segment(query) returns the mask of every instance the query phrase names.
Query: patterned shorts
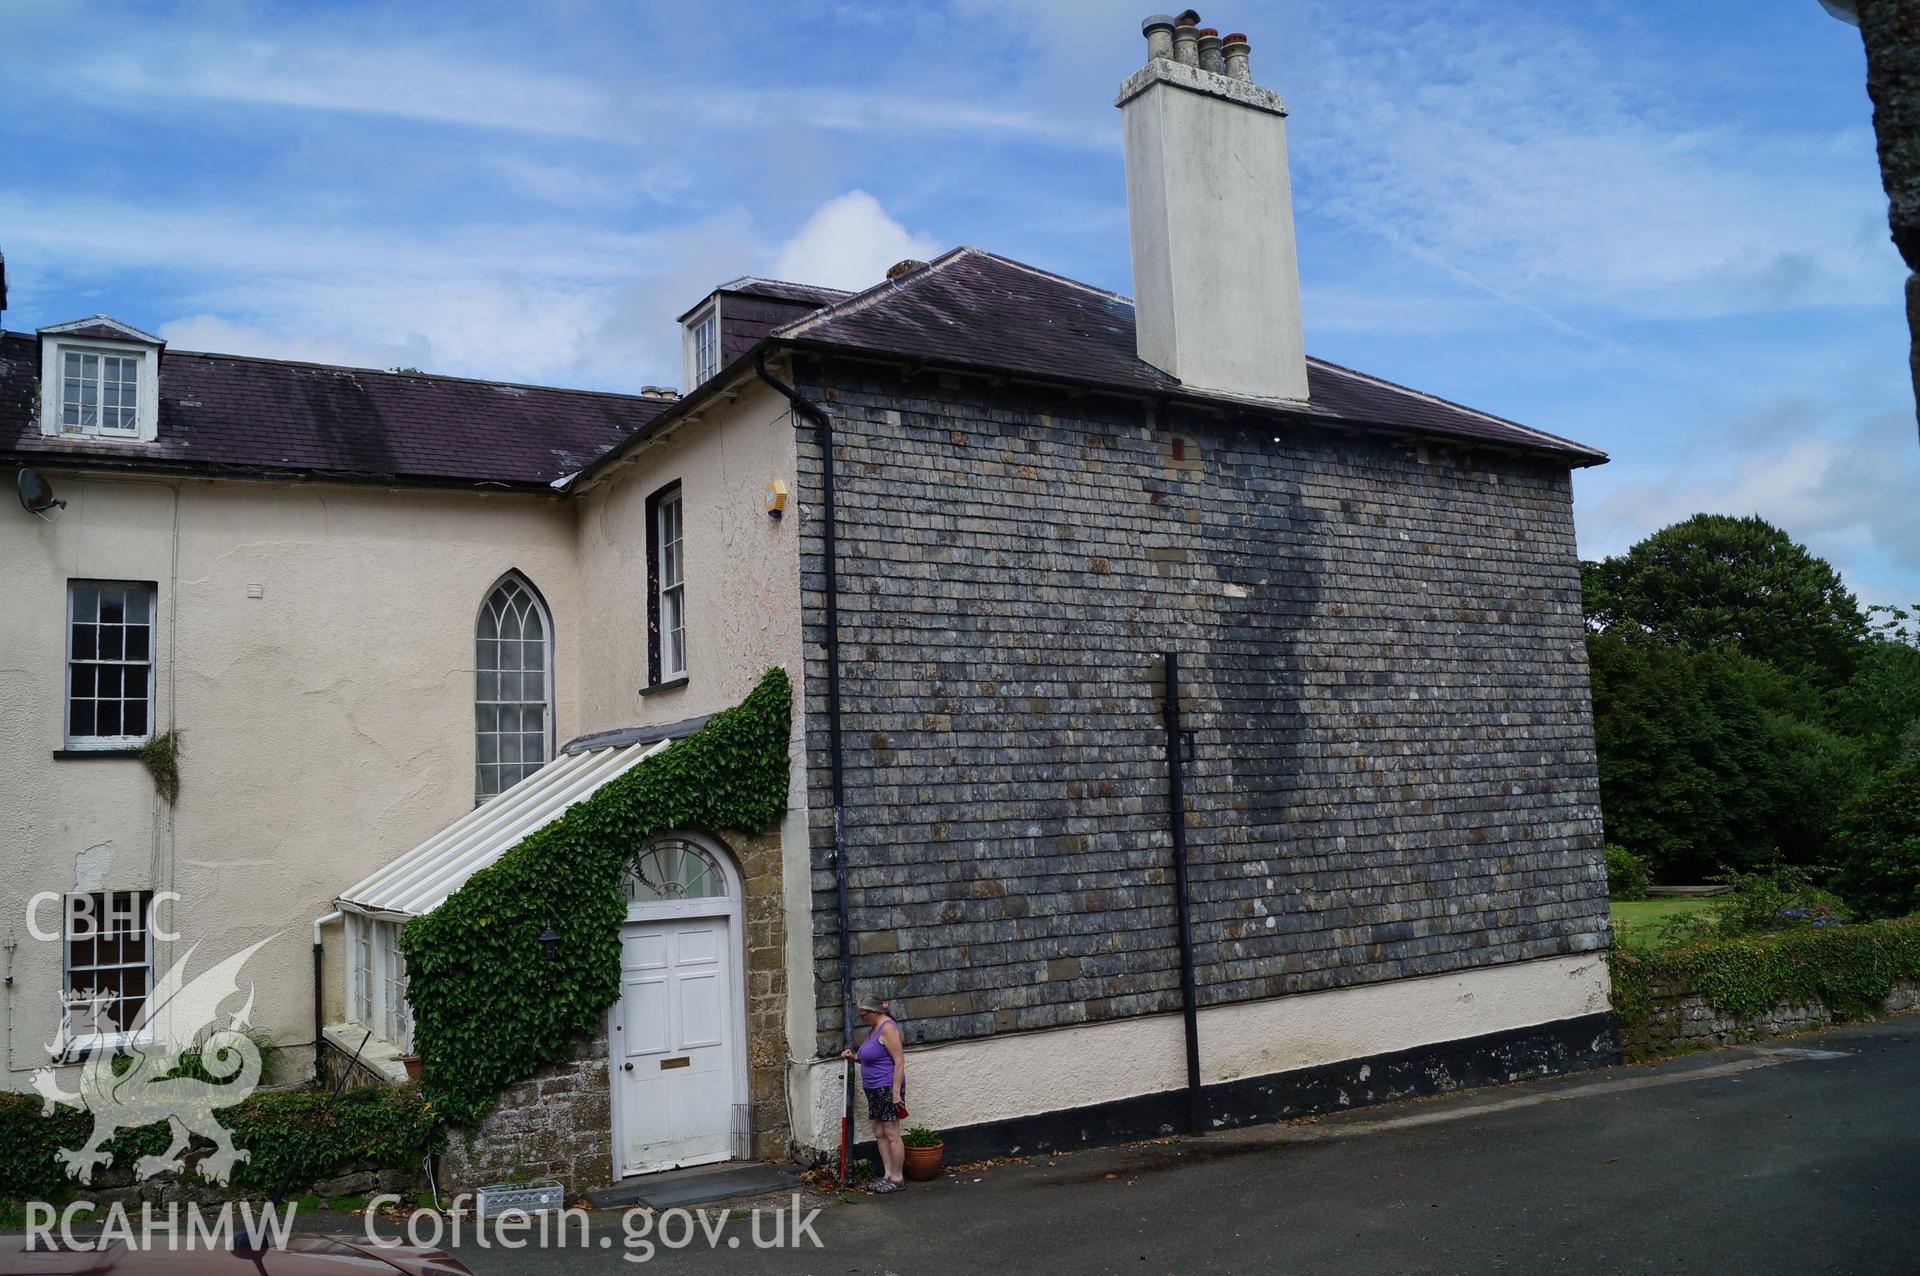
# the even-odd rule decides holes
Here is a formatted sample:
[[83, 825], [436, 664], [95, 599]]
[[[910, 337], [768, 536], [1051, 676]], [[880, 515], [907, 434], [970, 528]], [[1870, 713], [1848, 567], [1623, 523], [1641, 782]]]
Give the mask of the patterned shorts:
[[[898, 1120], [891, 1086], [885, 1087], [864, 1089], [869, 1119], [876, 1122], [892, 1122]], [[901, 1096], [904, 1103], [904, 1087], [902, 1087]]]

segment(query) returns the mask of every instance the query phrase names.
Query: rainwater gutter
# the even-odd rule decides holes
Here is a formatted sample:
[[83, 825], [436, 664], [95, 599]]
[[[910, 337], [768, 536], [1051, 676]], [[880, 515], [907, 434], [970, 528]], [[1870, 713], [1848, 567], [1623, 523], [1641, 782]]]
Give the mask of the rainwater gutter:
[[[831, 413], [767, 371], [764, 354], [756, 350], [753, 357], [755, 375], [787, 400], [794, 412], [812, 422], [821, 458], [821, 506], [828, 750], [832, 808], [833, 848], [832, 858], [839, 938], [840, 995], [845, 1049], [854, 1048], [854, 1009], [851, 972], [852, 943], [847, 882], [841, 730], [840, 664], [837, 583], [834, 435]], [[852, 1069], [847, 1068], [846, 1075], [842, 1137], [841, 1178], [845, 1184], [847, 1149], [854, 1104]]]
[[325, 1044], [323, 1016], [323, 971], [324, 967], [322, 929], [326, 925], [342, 920], [343, 914], [338, 909], [316, 918], [313, 923], [312, 959], [313, 981], [314, 1078], [316, 1086], [324, 1084], [324, 1058]]

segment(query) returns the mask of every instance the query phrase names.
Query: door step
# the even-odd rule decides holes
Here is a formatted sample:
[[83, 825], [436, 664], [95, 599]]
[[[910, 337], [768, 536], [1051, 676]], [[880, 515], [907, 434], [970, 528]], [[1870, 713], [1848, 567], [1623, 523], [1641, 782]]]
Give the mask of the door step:
[[640, 1205], [661, 1209], [704, 1204], [735, 1198], [797, 1189], [800, 1182], [797, 1168], [760, 1162], [698, 1167], [643, 1175], [585, 1195], [590, 1205], [596, 1208], [618, 1208]]

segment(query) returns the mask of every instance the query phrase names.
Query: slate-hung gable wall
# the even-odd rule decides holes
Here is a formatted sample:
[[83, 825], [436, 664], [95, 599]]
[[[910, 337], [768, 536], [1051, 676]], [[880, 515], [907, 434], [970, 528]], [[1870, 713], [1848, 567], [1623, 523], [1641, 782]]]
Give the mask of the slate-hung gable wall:
[[[908, 1040], [926, 1042], [1178, 1009], [1164, 736], [1149, 663], [1167, 645], [1181, 650], [1194, 748], [1187, 775], [1197, 969], [1202, 1004], [1275, 996], [1591, 950], [1606, 942], [1606, 898], [1569, 483], [1565, 469], [1485, 453], [1447, 454], [1311, 431], [1175, 417], [1160, 431], [1139, 405], [827, 366], [801, 376], [836, 415], [847, 818], [856, 983], [903, 1001]], [[820, 1047], [837, 1047], [839, 1020], [824, 720], [820, 525], [803, 522]], [[802, 429], [801, 490], [817, 491], [819, 451]]]

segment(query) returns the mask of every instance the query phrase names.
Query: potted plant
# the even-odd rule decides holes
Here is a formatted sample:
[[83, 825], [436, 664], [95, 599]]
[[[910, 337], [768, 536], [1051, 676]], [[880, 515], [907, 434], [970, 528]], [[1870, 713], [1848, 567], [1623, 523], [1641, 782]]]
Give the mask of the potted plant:
[[420, 1079], [422, 1071], [422, 1056], [415, 1054], [406, 1054], [399, 1056], [399, 1061], [404, 1068], [407, 1078], [412, 1081], [416, 1081]]
[[906, 1178], [915, 1181], [929, 1181], [938, 1177], [941, 1171], [944, 1144], [938, 1133], [925, 1126], [915, 1126], [907, 1129], [901, 1137], [904, 1148], [904, 1173]]

